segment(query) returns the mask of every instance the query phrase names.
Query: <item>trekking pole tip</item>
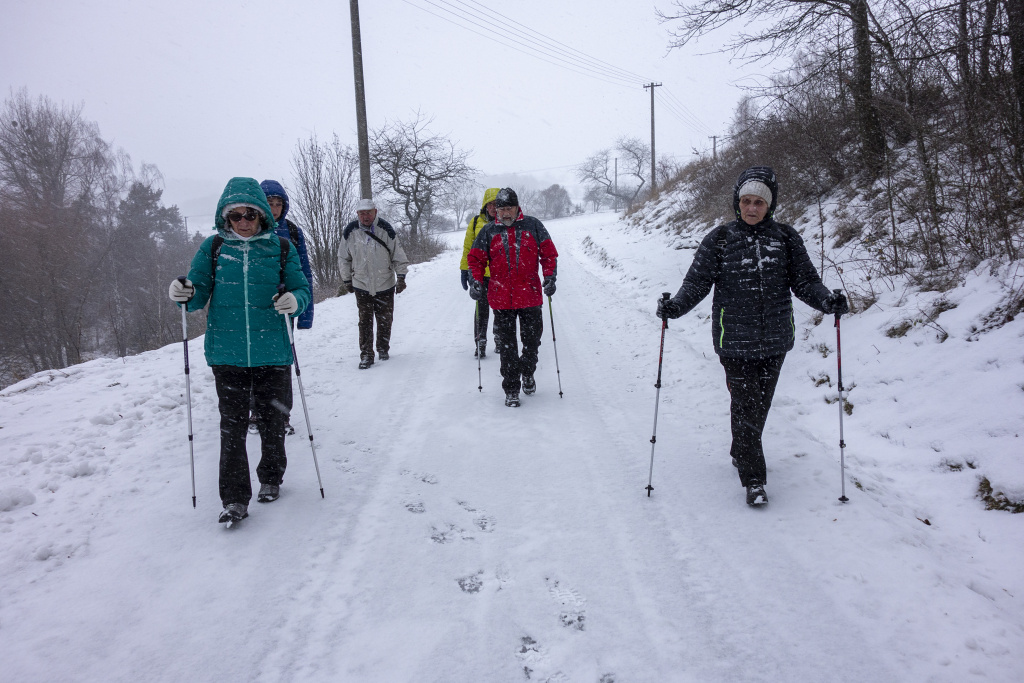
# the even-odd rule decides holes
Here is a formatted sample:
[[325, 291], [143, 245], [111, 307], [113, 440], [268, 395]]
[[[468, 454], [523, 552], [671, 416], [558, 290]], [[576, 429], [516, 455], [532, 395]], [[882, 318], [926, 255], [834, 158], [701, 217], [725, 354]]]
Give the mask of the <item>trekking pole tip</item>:
[[651, 493], [653, 489], [653, 486], [649, 484], [649, 485], [644, 488], [647, 490], [647, 496], [651, 498]]
[[193, 506], [194, 510], [196, 507], [196, 497], [194, 496], [192, 498]]
[[844, 495], [837, 499], [841, 502], [845, 503], [849, 501], [848, 497], [847, 497]]
[[320, 488], [320, 491], [322, 499], [324, 499], [325, 498], [324, 493], [324, 489], [322, 488]]

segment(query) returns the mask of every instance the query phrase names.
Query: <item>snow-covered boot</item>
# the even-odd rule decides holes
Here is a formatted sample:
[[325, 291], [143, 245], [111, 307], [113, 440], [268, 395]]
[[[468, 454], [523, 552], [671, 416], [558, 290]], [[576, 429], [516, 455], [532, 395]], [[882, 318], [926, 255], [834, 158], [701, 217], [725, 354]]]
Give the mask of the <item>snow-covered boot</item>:
[[285, 427], [285, 434], [288, 435], [294, 435], [296, 432], [295, 428], [291, 425], [289, 420], [289, 422], [286, 422]]
[[508, 407], [520, 407], [521, 404], [518, 392], [510, 392], [506, 394], [505, 405]]
[[280, 492], [280, 486], [271, 484], [262, 484], [256, 500], [261, 503], [273, 502], [279, 498]]
[[248, 516], [247, 509], [247, 505], [242, 503], [231, 503], [226, 505], [224, 509], [220, 514], [218, 522], [223, 523], [232, 524], [245, 518]]
[[477, 352], [476, 357], [481, 359], [486, 358], [486, 340], [480, 340], [477, 345]]
[[533, 375], [523, 375], [522, 380], [522, 385], [524, 394], [529, 395], [533, 395], [536, 391], [536, 383]]
[[359, 369], [368, 369], [374, 362], [373, 356], [368, 354], [363, 354], [360, 361], [359, 365]]
[[378, 356], [381, 361], [385, 361], [389, 360], [389, 352], [385, 350], [381, 350], [383, 351], [378, 351]]
[[746, 503], [750, 506], [757, 506], [767, 504], [768, 500], [764, 488], [763, 484], [756, 480], [752, 480], [746, 487]]

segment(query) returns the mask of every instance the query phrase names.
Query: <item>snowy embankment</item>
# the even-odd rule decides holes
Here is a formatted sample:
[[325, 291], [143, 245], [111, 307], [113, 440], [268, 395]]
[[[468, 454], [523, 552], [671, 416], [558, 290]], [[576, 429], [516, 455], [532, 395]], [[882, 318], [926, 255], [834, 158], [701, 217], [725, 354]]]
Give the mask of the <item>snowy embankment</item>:
[[[536, 394], [516, 410], [503, 407], [496, 355], [483, 360], [482, 393], [471, 343], [472, 303], [457, 284], [457, 252], [413, 269], [397, 305], [391, 360], [359, 372], [354, 301], [349, 296], [318, 304], [316, 326], [296, 338], [326, 497], [321, 501], [296, 391], [288, 470], [279, 502], [250, 506], [250, 518], [228, 531], [218, 524], [216, 394], [197, 339], [191, 343], [198, 508], [192, 509], [180, 344], [128, 359], [98, 361], [33, 378], [0, 392], [0, 539], [2, 679], [16, 681], [799, 681], [1017, 681], [1024, 677], [1024, 516], [986, 510], [976, 494], [981, 476], [1016, 500], [1024, 499], [1020, 438], [1024, 375], [1020, 354], [1021, 321], [975, 336], [970, 327], [1002, 297], [1000, 281], [981, 272], [945, 297], [957, 305], [937, 318], [948, 338], [939, 344], [933, 327], [919, 326], [897, 339], [884, 333], [929, 303], [898, 291], [882, 296], [872, 310], [843, 320], [843, 377], [852, 411], [845, 418], [848, 504], [841, 504], [833, 326], [797, 302], [798, 344], [787, 359], [766, 431], [769, 506], [749, 510], [728, 457], [728, 399], [720, 366], [710, 347], [709, 301], [668, 328], [651, 498], [646, 497], [660, 325], [652, 313], [659, 292], [676, 290], [692, 256], [660, 233], [641, 233], [604, 214], [549, 222], [561, 259], [553, 308], [560, 375], [556, 375], [548, 310]], [[259, 437], [249, 436], [253, 466]]]

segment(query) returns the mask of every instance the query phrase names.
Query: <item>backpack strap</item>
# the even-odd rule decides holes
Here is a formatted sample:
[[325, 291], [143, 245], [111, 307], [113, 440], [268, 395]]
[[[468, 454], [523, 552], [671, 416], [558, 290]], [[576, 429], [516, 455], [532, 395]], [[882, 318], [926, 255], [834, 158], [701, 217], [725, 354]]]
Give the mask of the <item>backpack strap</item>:
[[383, 246], [389, 255], [389, 258], [394, 258], [391, 250], [384, 241], [371, 232], [363, 230], [369, 237], [377, 242], [382, 246]]
[[290, 220], [286, 219], [286, 225], [288, 229], [289, 237], [290, 242], [297, 247], [299, 246], [299, 240], [298, 229], [297, 225]]
[[288, 254], [290, 250], [291, 242], [287, 239], [279, 236], [280, 244], [280, 282], [283, 286], [285, 278], [285, 271]]
[[219, 255], [224, 239], [222, 235], [218, 234], [214, 237], [211, 247], [211, 293], [216, 280], [216, 273]]

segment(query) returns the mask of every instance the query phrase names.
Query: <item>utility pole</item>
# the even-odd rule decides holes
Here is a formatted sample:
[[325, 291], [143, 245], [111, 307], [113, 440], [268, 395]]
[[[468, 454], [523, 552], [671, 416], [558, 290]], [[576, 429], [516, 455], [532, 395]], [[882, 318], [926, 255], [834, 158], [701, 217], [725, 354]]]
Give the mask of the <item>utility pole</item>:
[[617, 179], [618, 174], [617, 167], [617, 156], [614, 159], [614, 193], [613, 197], [614, 205], [614, 211], [618, 211], [618, 206], [619, 200], [618, 196]]
[[654, 171], [655, 167], [654, 162], [654, 88], [660, 87], [661, 83], [656, 83], [650, 82], [642, 88], [645, 90], [650, 87], [650, 196], [653, 197], [657, 190], [657, 183], [654, 179]]
[[717, 145], [717, 136], [708, 136], [713, 142], [713, 161], [716, 162], [717, 160], [717, 151], [716, 153]]
[[372, 189], [370, 175], [368, 132], [366, 114], [359, 16], [358, 0], [350, 0], [350, 7], [356, 110], [358, 143], [360, 167], [360, 178], [361, 198], [372, 199]]

